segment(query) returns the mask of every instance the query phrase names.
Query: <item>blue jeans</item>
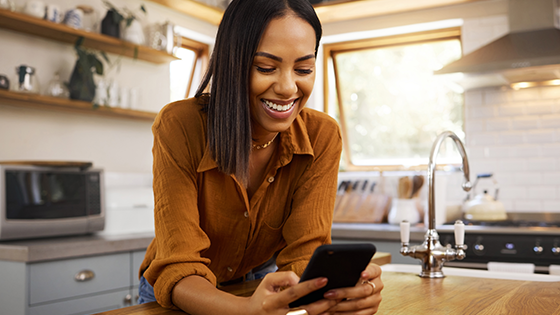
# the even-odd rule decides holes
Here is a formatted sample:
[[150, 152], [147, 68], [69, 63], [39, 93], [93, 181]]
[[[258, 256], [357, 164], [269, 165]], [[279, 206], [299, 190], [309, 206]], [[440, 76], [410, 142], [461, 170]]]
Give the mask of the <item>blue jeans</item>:
[[[264, 264], [248, 272], [245, 277], [246, 281], [261, 279], [268, 273], [274, 272], [278, 269], [275, 262], [275, 257], [274, 257], [268, 261]], [[154, 289], [143, 276], [141, 276], [139, 286], [139, 296], [138, 303], [142, 304], [156, 301], [154, 294]]]

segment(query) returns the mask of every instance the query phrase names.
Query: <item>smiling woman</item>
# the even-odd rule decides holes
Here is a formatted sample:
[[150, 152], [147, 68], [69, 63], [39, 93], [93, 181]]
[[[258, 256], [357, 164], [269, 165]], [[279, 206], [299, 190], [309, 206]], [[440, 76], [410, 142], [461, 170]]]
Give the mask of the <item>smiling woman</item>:
[[[155, 238], [150, 245], [140, 271], [140, 302], [156, 301], [166, 308], [179, 308], [191, 314], [291, 314], [289, 303], [326, 285], [327, 278], [319, 278], [297, 283], [315, 248], [331, 242], [330, 236], [342, 142], [339, 128], [334, 119], [324, 113], [304, 108], [314, 85], [316, 55], [322, 32], [320, 22], [308, 0], [234, 0], [226, 11], [217, 33], [216, 42], [208, 70], [194, 98], [171, 103], [163, 108], [153, 124], [154, 149]], [[381, 300], [380, 267], [371, 263], [361, 272], [359, 284], [354, 287], [331, 290], [324, 295], [324, 299], [303, 306], [302, 314], [357, 312], [364, 314], [375, 314]], [[242, 298], [220, 291], [216, 287], [260, 278], [264, 278], [252, 297]]]

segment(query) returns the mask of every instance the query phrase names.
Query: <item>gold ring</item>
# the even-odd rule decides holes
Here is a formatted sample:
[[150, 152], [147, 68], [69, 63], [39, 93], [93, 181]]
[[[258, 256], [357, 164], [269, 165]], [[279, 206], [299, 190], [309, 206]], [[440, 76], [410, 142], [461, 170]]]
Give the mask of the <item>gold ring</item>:
[[297, 309], [289, 311], [286, 315], [309, 315], [307, 311], [304, 309]]
[[376, 287], [374, 283], [368, 280], [364, 280], [363, 282], [362, 280], [362, 284], [368, 284], [372, 286], [372, 291], [371, 295], [373, 295], [375, 293]]

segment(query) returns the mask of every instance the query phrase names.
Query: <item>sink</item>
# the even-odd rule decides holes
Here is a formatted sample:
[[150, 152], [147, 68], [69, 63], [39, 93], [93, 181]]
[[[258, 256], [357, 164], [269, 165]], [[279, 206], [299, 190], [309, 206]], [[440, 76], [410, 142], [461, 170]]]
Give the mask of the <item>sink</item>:
[[[485, 270], [448, 267], [443, 267], [443, 274], [449, 276], [457, 276], [481, 278], [509, 280], [552, 282], [560, 282], [560, 276], [558, 275], [537, 274], [508, 272], [492, 272]], [[409, 273], [417, 275], [421, 272], [421, 265], [399, 264], [387, 264], [380, 267], [385, 272], [394, 272]]]

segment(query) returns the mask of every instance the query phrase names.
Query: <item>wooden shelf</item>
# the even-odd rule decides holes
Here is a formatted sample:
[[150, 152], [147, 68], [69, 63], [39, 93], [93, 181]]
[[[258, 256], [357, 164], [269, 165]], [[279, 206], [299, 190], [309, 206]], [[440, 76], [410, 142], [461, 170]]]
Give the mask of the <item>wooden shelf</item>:
[[95, 108], [92, 103], [84, 101], [80, 101], [54, 97], [35, 94], [20, 93], [6, 90], [0, 90], [0, 104], [5, 105], [15, 105], [23, 107], [52, 110], [59, 110], [69, 112], [80, 113], [90, 115], [108, 116], [118, 118], [124, 118], [148, 121], [153, 121], [158, 113], [102, 106]]
[[0, 9], [0, 27], [23, 33], [34, 35], [66, 43], [74, 44], [79, 37], [84, 37], [83, 46], [133, 58], [135, 57], [135, 51], [137, 48], [137, 59], [159, 64], [167, 63], [174, 60], [178, 60], [178, 58], [163, 51], [157, 50], [147, 46], [137, 45], [109, 36], [101, 34], [89, 32], [72, 28], [65, 25], [52, 22], [8, 10]]

